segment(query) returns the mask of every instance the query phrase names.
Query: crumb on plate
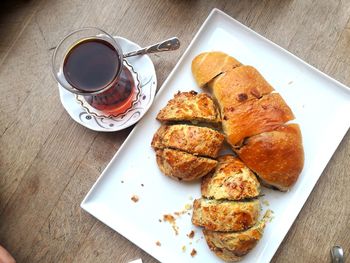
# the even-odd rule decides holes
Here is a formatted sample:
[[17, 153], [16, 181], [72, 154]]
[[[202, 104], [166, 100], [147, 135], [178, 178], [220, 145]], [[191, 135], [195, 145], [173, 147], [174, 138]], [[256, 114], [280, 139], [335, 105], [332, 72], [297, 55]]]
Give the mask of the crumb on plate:
[[194, 237], [195, 233], [192, 229], [191, 232], [188, 234], [186, 235], [191, 239]]
[[162, 246], [161, 245], [160, 241], [156, 241], [156, 245], [158, 246]]
[[131, 198], [132, 201], [135, 202], [135, 203], [139, 201], [139, 197], [137, 195], [133, 195]]
[[190, 255], [193, 257], [197, 254], [197, 251], [194, 249], [193, 248]]
[[184, 244], [182, 247], [182, 252], [186, 252], [186, 246]]

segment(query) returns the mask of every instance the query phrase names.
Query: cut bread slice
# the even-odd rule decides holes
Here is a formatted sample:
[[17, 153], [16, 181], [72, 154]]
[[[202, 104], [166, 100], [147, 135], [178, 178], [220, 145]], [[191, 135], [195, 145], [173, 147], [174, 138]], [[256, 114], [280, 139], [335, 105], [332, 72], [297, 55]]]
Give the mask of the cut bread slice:
[[202, 181], [201, 188], [202, 196], [211, 199], [241, 200], [246, 199], [258, 197], [260, 193], [260, 185], [256, 177], [252, 172], [242, 161], [235, 157], [231, 155], [226, 155], [218, 157], [218, 165], [217, 165], [214, 173], [211, 173], [204, 177]]
[[222, 108], [229, 107], [227, 106], [233, 107], [251, 99], [258, 99], [265, 95], [270, 93], [275, 90], [272, 87], [254, 67], [250, 66], [241, 66], [233, 69], [222, 74], [209, 83], [214, 96], [217, 100]]
[[244, 163], [257, 174], [262, 181], [266, 184], [277, 188], [282, 191], [288, 190], [297, 180], [303, 168], [304, 162], [304, 153], [302, 143], [302, 138], [300, 129], [297, 124], [281, 125], [273, 131], [263, 133], [251, 137], [245, 140], [243, 145], [240, 149], [236, 149], [236, 152]]
[[217, 231], [239, 231], [247, 229], [255, 224], [256, 224], [259, 215], [260, 209], [260, 203], [258, 199], [243, 202], [239, 201], [225, 201], [213, 200], [202, 198], [194, 201], [193, 207], [192, 222], [194, 225], [201, 226], [208, 230]]
[[203, 93], [199, 94], [193, 90], [189, 92], [178, 92], [157, 115], [156, 119], [163, 122], [178, 121], [189, 121], [194, 123], [199, 122], [218, 123], [221, 121], [219, 112], [211, 97], [207, 94]]
[[226, 261], [231, 262], [235, 262], [241, 260], [241, 257], [245, 255], [253, 249], [262, 237], [266, 223], [268, 219], [267, 213], [262, 220], [252, 227], [247, 230], [238, 232], [224, 232], [212, 231], [203, 229], [203, 233], [209, 247], [217, 256]]
[[229, 70], [241, 65], [241, 63], [232, 57], [222, 52], [204, 52], [195, 57], [192, 62], [192, 72], [199, 87], [203, 87], [204, 86], [217, 76], [222, 73]]
[[202, 177], [211, 172], [217, 165], [217, 161], [209, 158], [195, 156], [191, 154], [184, 152], [176, 150], [170, 149], [157, 149], [156, 152], [156, 158], [158, 166], [163, 173], [167, 176], [180, 180], [187, 181], [191, 181]]
[[280, 95], [276, 93], [271, 93], [259, 99], [253, 99], [234, 107], [226, 105], [222, 108], [222, 119], [223, 129], [227, 137], [228, 143], [234, 148], [238, 145], [240, 145], [243, 139], [260, 133], [273, 130], [286, 122], [294, 119], [294, 116], [291, 110]]
[[187, 152], [196, 155], [209, 157], [216, 158], [221, 148], [224, 141], [224, 135], [213, 129], [205, 127], [201, 127], [190, 125], [177, 124], [169, 126], [167, 125], [161, 126], [155, 134], [151, 144], [153, 148], [158, 149], [171, 148]]

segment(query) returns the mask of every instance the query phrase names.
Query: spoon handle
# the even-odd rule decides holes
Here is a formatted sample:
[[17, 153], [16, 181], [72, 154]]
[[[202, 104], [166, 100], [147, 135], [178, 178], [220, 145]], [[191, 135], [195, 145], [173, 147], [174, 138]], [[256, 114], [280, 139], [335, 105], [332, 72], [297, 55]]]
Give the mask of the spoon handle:
[[173, 38], [168, 39], [153, 45], [135, 51], [129, 52], [123, 55], [124, 58], [133, 56], [146, 54], [159, 52], [175, 50], [179, 48], [180, 46], [180, 42], [178, 38], [177, 37], [173, 37]]
[[332, 263], [344, 263], [344, 254], [343, 249], [339, 246], [333, 246], [331, 249]]

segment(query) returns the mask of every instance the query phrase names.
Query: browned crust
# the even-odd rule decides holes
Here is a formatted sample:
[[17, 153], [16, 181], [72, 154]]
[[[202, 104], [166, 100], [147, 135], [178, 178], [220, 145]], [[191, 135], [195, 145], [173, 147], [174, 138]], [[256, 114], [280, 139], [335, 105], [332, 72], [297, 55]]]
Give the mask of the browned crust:
[[207, 94], [203, 93], [198, 94], [198, 93], [194, 91], [188, 92], [178, 92], [157, 115], [156, 119], [163, 122], [176, 121], [196, 121], [214, 123], [218, 123], [221, 121], [219, 112], [211, 97]]
[[256, 172], [259, 177], [266, 183], [284, 191], [288, 190], [297, 180], [303, 168], [304, 162], [304, 153], [302, 143], [301, 131], [297, 124], [282, 125], [273, 131], [267, 132], [248, 138], [242, 147], [236, 151], [239, 156], [246, 165]]
[[206, 156], [216, 158], [222, 146], [224, 139], [224, 135], [215, 130], [206, 127], [202, 127], [187, 125], [178, 124], [169, 126], [165, 125], [160, 127], [154, 136], [151, 144], [153, 148], [158, 149], [168, 148], [172, 148], [184, 151], [193, 154], [201, 156]]
[[241, 65], [241, 63], [235, 59], [222, 52], [204, 52], [195, 57], [192, 62], [192, 72], [199, 87], [202, 87], [212, 80], [214, 78], [223, 72], [227, 71]]
[[214, 245], [212, 241], [211, 240], [206, 238], [206, 241], [210, 250], [214, 252], [218, 257], [227, 262], [236, 262], [241, 260], [242, 258], [239, 256], [238, 256], [233, 252], [229, 250], [224, 248], [220, 248]]
[[161, 171], [167, 176], [181, 180], [187, 181], [191, 181], [199, 178], [204, 176], [214, 169], [218, 161], [207, 158], [194, 156], [194, 155], [183, 152], [177, 150], [167, 149], [157, 149], [156, 152], [156, 157], [157, 163]]
[[258, 99], [265, 95], [270, 93], [274, 90], [272, 87], [254, 67], [250, 66], [241, 66], [235, 68], [220, 75], [215, 80], [210, 83], [211, 88], [215, 97], [218, 101], [222, 108], [230, 106], [233, 107], [252, 99]]
[[258, 196], [260, 192], [260, 185], [256, 177], [250, 170], [242, 161], [235, 157], [231, 155], [225, 155], [218, 158], [218, 164], [216, 168], [214, 173], [211, 173], [204, 177], [202, 181], [201, 188], [202, 196], [208, 198], [219, 199], [236, 200], [240, 200], [250, 198], [254, 198]]
[[260, 209], [260, 204], [259, 200], [253, 200], [248, 202], [228, 201], [224, 201], [210, 200], [202, 198], [203, 199], [195, 199], [193, 206], [192, 222], [194, 225], [201, 226], [209, 230], [216, 231], [239, 231], [244, 230], [256, 224]]
[[276, 93], [272, 93], [265, 96], [260, 99], [254, 99], [241, 104], [235, 107], [227, 106], [227, 105], [222, 108], [222, 117], [223, 129], [227, 137], [228, 142], [234, 147], [238, 144], [245, 138], [264, 132], [273, 130], [282, 124], [295, 118], [291, 110], [280, 95]]
[[[238, 232], [224, 232], [212, 231], [203, 229], [203, 233], [207, 242], [212, 250], [217, 253], [223, 251], [225, 256], [225, 257], [229, 256], [235, 259], [246, 255], [249, 251], [253, 249], [261, 238], [262, 237], [265, 225], [265, 221], [261, 221], [251, 228], [247, 230]], [[219, 253], [220, 258], [222, 253]]]

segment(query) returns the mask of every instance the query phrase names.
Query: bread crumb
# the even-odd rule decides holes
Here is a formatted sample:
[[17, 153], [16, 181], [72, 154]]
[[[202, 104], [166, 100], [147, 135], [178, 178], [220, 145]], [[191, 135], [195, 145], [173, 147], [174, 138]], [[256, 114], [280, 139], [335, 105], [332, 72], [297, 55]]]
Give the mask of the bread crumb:
[[268, 200], [264, 199], [262, 201], [263, 205], [269, 206], [270, 205]]
[[142, 187], [144, 187], [144, 184], [141, 184]]
[[184, 246], [186, 245], [182, 246], [182, 252], [186, 252], [186, 246]]
[[158, 246], [162, 246], [161, 245], [160, 241], [156, 241], [156, 245]]
[[157, 220], [160, 222], [162, 222], [162, 220], [160, 219]]
[[192, 229], [191, 232], [188, 234], [186, 235], [191, 239], [194, 237], [195, 233]]
[[176, 235], [180, 234], [179, 233], [179, 229], [177, 225], [176, 226], [176, 222], [174, 216], [173, 216], [169, 214], [165, 214], [164, 216], [163, 214], [163, 219], [165, 222], [169, 222], [171, 225]]
[[135, 202], [135, 203], [139, 201], [139, 197], [137, 195], [133, 195], [131, 198], [132, 201]]
[[188, 210], [192, 209], [192, 205], [190, 204], [186, 204], [185, 207], [186, 210]]
[[197, 251], [194, 249], [193, 248], [190, 255], [193, 257], [197, 254]]
[[176, 220], [175, 219], [172, 215], [168, 214], [164, 214], [166, 215], [163, 215], [163, 220], [167, 222], [172, 223]]
[[290, 81], [289, 80], [288, 85], [290, 85], [294, 82], [292, 81]]
[[123, 179], [122, 181], [121, 179], [121, 183], [124, 183]]

